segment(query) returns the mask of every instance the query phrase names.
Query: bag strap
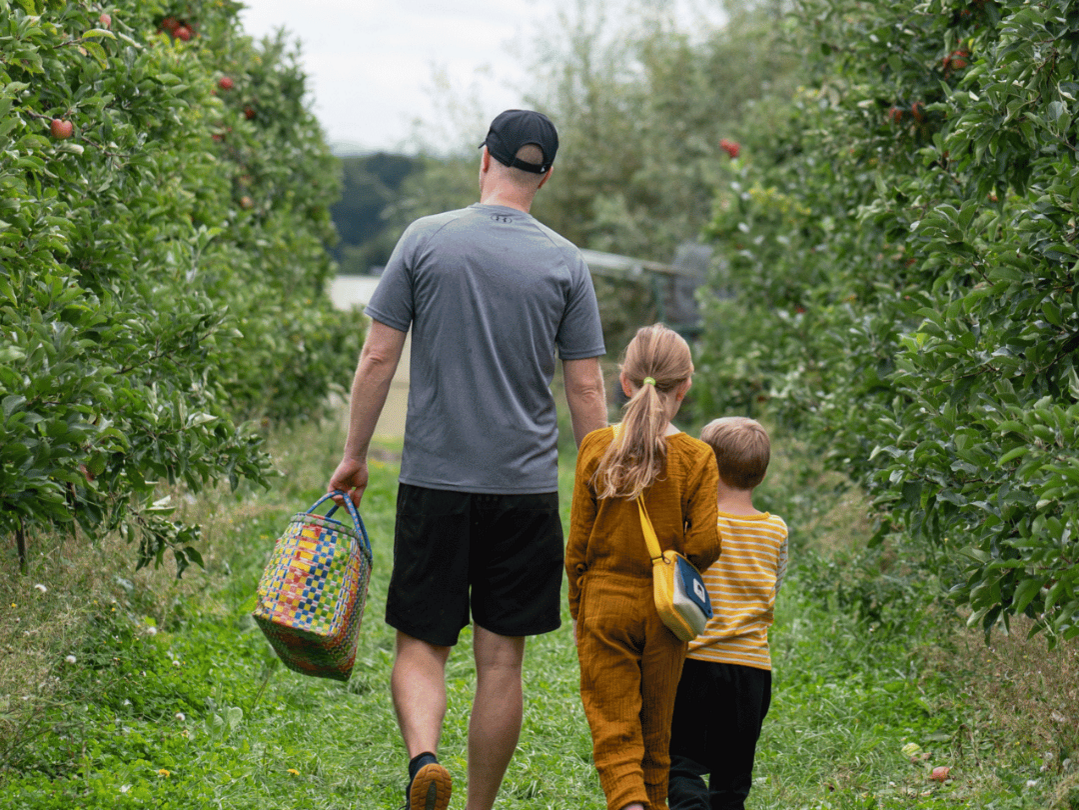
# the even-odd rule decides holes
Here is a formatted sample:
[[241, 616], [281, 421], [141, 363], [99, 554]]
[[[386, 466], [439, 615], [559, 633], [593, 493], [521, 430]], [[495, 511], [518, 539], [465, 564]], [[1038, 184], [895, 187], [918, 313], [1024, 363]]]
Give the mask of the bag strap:
[[[649, 555], [654, 563], [662, 559], [663, 554], [659, 544], [658, 539], [643, 501], [643, 493], [635, 499], [638, 505], [641, 525]], [[612, 426], [614, 441], [619, 441], [623, 423], [617, 423]]]
[[639, 509], [641, 525], [649, 555], [654, 563], [661, 559], [663, 555], [653, 526], [650, 519], [643, 501], [643, 497], [639, 495], [636, 499]]

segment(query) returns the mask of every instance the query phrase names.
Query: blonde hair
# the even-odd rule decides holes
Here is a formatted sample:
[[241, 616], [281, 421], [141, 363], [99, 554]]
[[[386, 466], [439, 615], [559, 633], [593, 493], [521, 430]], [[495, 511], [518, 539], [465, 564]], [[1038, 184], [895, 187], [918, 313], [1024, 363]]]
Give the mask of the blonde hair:
[[704, 427], [700, 438], [711, 447], [716, 456], [720, 478], [729, 486], [744, 490], [753, 489], [763, 481], [770, 459], [770, 440], [766, 431], [757, 421], [744, 417], [731, 416], [715, 419]]
[[620, 370], [638, 389], [623, 409], [622, 427], [600, 461], [594, 477], [599, 498], [624, 497], [632, 500], [656, 480], [665, 468], [667, 445], [664, 437], [668, 422], [665, 395], [671, 394], [691, 378], [694, 368], [688, 343], [679, 334], [660, 323], [638, 329], [625, 352]]

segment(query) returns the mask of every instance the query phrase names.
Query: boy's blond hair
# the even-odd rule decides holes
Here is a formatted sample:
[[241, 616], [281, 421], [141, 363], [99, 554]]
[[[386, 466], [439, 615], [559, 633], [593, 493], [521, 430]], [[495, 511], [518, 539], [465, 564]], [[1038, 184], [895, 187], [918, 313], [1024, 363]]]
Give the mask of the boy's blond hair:
[[738, 489], [749, 490], [758, 486], [764, 479], [770, 459], [770, 439], [764, 428], [757, 421], [744, 417], [731, 416], [716, 419], [704, 426], [700, 438], [711, 447], [716, 456], [720, 477], [725, 484]]

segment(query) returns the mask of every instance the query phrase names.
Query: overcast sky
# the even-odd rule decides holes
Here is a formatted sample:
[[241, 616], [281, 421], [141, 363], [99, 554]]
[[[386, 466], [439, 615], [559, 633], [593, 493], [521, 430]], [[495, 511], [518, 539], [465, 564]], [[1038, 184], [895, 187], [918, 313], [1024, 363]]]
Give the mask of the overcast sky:
[[[478, 101], [485, 122], [504, 109], [525, 106], [521, 93], [512, 88], [522, 86], [527, 57], [514, 45], [556, 25], [559, 9], [569, 7], [573, 0], [412, 0], [406, 3], [363, 0], [244, 0], [246, 7], [240, 16], [246, 33], [258, 39], [284, 28], [292, 40], [299, 40], [314, 113], [319, 120], [331, 145], [363, 151], [410, 151], [414, 120], [437, 121], [446, 112], [439, 106], [452, 98]], [[660, 4], [669, 2], [692, 9], [686, 16], [688, 26], [703, 12], [716, 18], [715, 0], [652, 0]]]

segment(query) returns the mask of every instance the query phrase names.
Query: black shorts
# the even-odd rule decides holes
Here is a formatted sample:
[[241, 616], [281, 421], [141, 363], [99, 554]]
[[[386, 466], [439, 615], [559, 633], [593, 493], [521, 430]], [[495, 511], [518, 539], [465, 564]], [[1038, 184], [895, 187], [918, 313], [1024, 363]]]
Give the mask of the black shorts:
[[503, 636], [525, 636], [551, 632], [559, 627], [564, 548], [557, 492], [538, 494], [488, 494], [429, 489], [401, 483], [398, 490], [393, 565], [386, 606], [386, 623], [405, 634], [438, 646], [456, 645], [460, 630], [472, 620], [481, 627]]

